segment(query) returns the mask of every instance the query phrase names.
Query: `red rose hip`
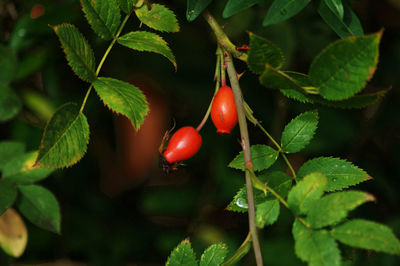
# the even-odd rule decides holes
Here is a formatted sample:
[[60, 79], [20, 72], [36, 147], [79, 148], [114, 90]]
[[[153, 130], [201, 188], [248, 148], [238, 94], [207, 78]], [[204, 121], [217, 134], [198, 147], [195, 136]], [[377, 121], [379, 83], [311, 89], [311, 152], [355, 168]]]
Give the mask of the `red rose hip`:
[[222, 86], [218, 91], [215, 96], [212, 104], [211, 111], [211, 117], [214, 124], [217, 129], [217, 133], [228, 134], [234, 128], [238, 121], [237, 113], [236, 108], [234, 96], [233, 92], [231, 88], [227, 86]]
[[167, 147], [163, 154], [164, 157], [169, 164], [171, 164], [188, 159], [196, 154], [200, 148], [202, 141], [200, 134], [192, 127], [186, 126], [188, 127], [183, 127], [178, 130], [174, 133], [170, 139]]

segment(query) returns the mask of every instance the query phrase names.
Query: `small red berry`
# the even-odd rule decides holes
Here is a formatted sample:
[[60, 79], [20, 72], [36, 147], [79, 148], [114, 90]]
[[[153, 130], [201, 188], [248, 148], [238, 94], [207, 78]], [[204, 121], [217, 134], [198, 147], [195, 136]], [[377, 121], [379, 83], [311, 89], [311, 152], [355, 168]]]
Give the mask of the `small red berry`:
[[197, 153], [200, 148], [202, 141], [200, 134], [192, 127], [186, 126], [188, 127], [183, 127], [176, 131], [172, 136], [165, 151], [163, 153], [164, 157], [169, 164], [171, 164], [185, 160], [193, 156]]
[[233, 92], [231, 88], [227, 86], [222, 86], [218, 91], [215, 96], [212, 104], [211, 111], [211, 117], [213, 122], [217, 129], [217, 133], [228, 134], [234, 128], [238, 121], [237, 113], [236, 108], [234, 96]]

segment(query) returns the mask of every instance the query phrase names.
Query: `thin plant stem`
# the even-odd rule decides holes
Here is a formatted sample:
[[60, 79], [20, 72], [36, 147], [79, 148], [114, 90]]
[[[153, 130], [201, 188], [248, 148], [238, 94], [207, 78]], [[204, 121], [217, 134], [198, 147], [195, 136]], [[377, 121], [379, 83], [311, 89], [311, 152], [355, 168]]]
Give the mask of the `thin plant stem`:
[[[132, 11], [126, 15], [123, 21], [117, 31], [112, 41], [108, 47], [100, 61], [98, 66], [96, 70], [96, 77], [98, 76], [103, 65], [111, 50], [116, 42], [122, 31], [125, 25], [133, 11]], [[93, 84], [91, 84], [88, 89], [85, 96], [82, 104], [80, 109], [80, 113], [82, 113], [85, 106], [88, 98], [93, 87]]]
[[223, 53], [221, 51], [219, 55], [220, 57], [220, 62], [221, 62], [220, 67], [221, 73], [220, 71], [221, 75], [221, 86], [226, 86], [226, 66]]
[[277, 148], [283, 158], [289, 169], [295, 182], [297, 182], [297, 177], [296, 172], [295, 172], [293, 167], [287, 157], [282, 150], [281, 146], [277, 143], [277, 142], [265, 129], [257, 119], [256, 125], [267, 135], [267, 136], [271, 141]]
[[[243, 150], [245, 167], [251, 170], [253, 169], [253, 164], [251, 158], [250, 146], [250, 142], [249, 138], [246, 118], [243, 98], [240, 87], [237, 73], [234, 66], [230, 53], [224, 51], [225, 58], [225, 62], [227, 66], [227, 70], [230, 82], [234, 95], [235, 101], [238, 117], [239, 126], [241, 135], [241, 141]], [[263, 265], [262, 256], [260, 248], [255, 220], [255, 210], [254, 201], [253, 186], [250, 173], [247, 170], [245, 173], [248, 208], [249, 230], [251, 234], [252, 238], [253, 248], [255, 256], [257, 266]]]
[[[250, 173], [252, 181], [258, 185], [256, 187], [260, 190], [265, 192], [266, 191], [270, 192], [273, 196], [281, 202], [284, 206], [290, 210], [289, 206], [287, 201], [283, 198], [273, 189], [266, 184], [264, 183], [258, 178], [253, 170], [246, 168], [247, 171], [245, 171]], [[310, 228], [310, 227], [306, 221], [302, 218], [297, 216], [297, 215], [292, 212], [293, 216], [298, 220], [304, 225], [308, 228]]]
[[205, 19], [208, 23], [212, 29], [217, 39], [217, 41], [221, 47], [222, 48], [230, 53], [236, 58], [245, 62], [247, 62], [248, 56], [247, 54], [236, 50], [236, 46], [230, 41], [228, 37], [224, 32], [221, 27], [207, 10], [203, 14]]
[[241, 245], [230, 258], [225, 261], [221, 266], [225, 266], [234, 265], [247, 253], [251, 246], [251, 233], [249, 232], [244, 240]]
[[208, 119], [209, 115], [210, 115], [212, 103], [215, 96], [220, 86], [221, 76], [221, 57], [222, 51], [220, 47], [218, 46], [216, 53], [217, 57], [216, 66], [214, 77], [214, 78], [216, 82], [214, 93], [207, 110], [205, 115], [202, 120], [200, 124], [197, 126], [196, 131], [200, 131]]

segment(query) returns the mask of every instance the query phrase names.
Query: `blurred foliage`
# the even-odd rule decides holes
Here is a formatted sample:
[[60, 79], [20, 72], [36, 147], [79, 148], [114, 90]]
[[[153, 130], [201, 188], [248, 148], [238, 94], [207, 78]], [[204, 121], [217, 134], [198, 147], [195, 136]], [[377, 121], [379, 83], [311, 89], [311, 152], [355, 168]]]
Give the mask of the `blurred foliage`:
[[[62, 235], [56, 235], [37, 228], [26, 220], [29, 236], [27, 249], [18, 262], [36, 264], [64, 259], [95, 265], [162, 265], [172, 249], [189, 236], [194, 250], [199, 256], [209, 244], [224, 241], [228, 246], [228, 257], [240, 244], [247, 234], [247, 218], [245, 214], [227, 212], [225, 208], [244, 181], [242, 173], [226, 166], [240, 150], [237, 127], [229, 137], [216, 135], [214, 126], [209, 121], [202, 131], [203, 145], [199, 153], [178, 171], [166, 176], [160, 171], [154, 158], [153, 168], [110, 198], [100, 184], [107, 168], [113, 169], [111, 177], [116, 182], [122, 178], [133, 178], [120, 170], [115, 158], [119, 148], [115, 139], [114, 117], [93, 94], [89, 97], [86, 113], [91, 125], [91, 139], [87, 154], [78, 165], [54, 173], [52, 177], [40, 183], [56, 195], [62, 211]], [[380, 62], [374, 77], [366, 88], [366, 92], [374, 92], [380, 89], [392, 88], [380, 102], [361, 110], [340, 110], [318, 106], [320, 124], [313, 141], [303, 152], [288, 157], [298, 169], [304, 161], [313, 157], [330, 155], [348, 159], [368, 172], [375, 179], [361, 184], [359, 188], [376, 196], [378, 203], [361, 206], [353, 216], [377, 221], [391, 226], [396, 234], [400, 235], [400, 210], [397, 189], [400, 185], [400, 119], [398, 114], [400, 101], [400, 39], [399, 4], [393, 0], [369, 1], [353, 1], [353, 9], [360, 19], [366, 33], [372, 33], [385, 28], [380, 50]], [[106, 48], [107, 42], [95, 36], [86, 23], [78, 0], [34, 0], [18, 1], [4, 0], [0, 6], [0, 42], [4, 45], [9, 43], [17, 54], [18, 62], [12, 87], [22, 100], [23, 107], [16, 119], [0, 124], [0, 139], [12, 139], [24, 142], [28, 151], [38, 149], [44, 124], [55, 108], [67, 101], [81, 102], [87, 86], [74, 75], [67, 65], [56, 36], [48, 26], [66, 22], [74, 23], [88, 38], [99, 58]], [[165, 123], [170, 127], [175, 119], [178, 128], [185, 125], [195, 126], [200, 122], [214, 91], [215, 40], [205, 22], [200, 17], [190, 24], [186, 19], [186, 0], [161, 1], [176, 13], [181, 29], [179, 33], [164, 36], [175, 55], [178, 66], [177, 73], [172, 71], [168, 61], [156, 55], [130, 52], [122, 47], [113, 50], [102, 72], [135, 82], [138, 74], [155, 84], [153, 89], [168, 106], [170, 116]], [[215, 1], [209, 8], [237, 45], [248, 44], [248, 30], [264, 37], [281, 47], [287, 59], [284, 68], [308, 73], [310, 62], [321, 49], [339, 37], [319, 18], [314, 6], [310, 5], [290, 20], [266, 27], [261, 26], [266, 10], [253, 7], [224, 20], [221, 18], [226, 1]], [[256, 76], [246, 71], [241, 79], [244, 96], [258, 118], [275, 137], [279, 138], [284, 125], [299, 113], [316, 108], [287, 99], [277, 91], [268, 90], [260, 85]], [[293, 253], [293, 240], [290, 234], [292, 217], [287, 210], [283, 209], [277, 223], [261, 231], [260, 236], [264, 260], [267, 265], [304, 265]], [[399, 265], [399, 259], [393, 256], [356, 250], [346, 247], [343, 257], [348, 265]], [[266, 140], [261, 132], [250, 125], [251, 144], [266, 144]], [[39, 3], [46, 10], [42, 16], [32, 19], [30, 10]], [[6, 265], [12, 261], [0, 250], [0, 265]], [[241, 260], [241, 265], [254, 265], [252, 255]], [[247, 70], [245, 64], [237, 62], [237, 70], [241, 72]], [[273, 168], [284, 169], [284, 165], [279, 159]], [[131, 20], [128, 25], [135, 26], [139, 21]]]

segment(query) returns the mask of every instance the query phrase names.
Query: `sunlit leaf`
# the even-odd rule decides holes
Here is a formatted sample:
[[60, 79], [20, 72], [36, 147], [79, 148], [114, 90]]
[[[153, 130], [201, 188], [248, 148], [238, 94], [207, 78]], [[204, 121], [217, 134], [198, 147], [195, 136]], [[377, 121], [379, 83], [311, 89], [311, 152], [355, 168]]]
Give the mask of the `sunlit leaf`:
[[275, 223], [278, 218], [280, 210], [280, 204], [278, 200], [268, 200], [256, 206], [256, 223], [257, 227], [262, 228], [263, 228], [267, 225], [271, 225], [271, 224]]
[[[251, 156], [253, 164], [253, 171], [259, 171], [267, 169], [272, 165], [273, 165], [278, 157], [279, 152], [270, 147], [266, 145], [252, 145], [250, 149], [251, 153]], [[232, 168], [238, 169], [243, 171], [245, 170], [243, 154], [242, 150], [234, 159], [234, 160], [230, 162], [228, 166]]]
[[214, 244], [208, 247], [204, 252], [201, 257], [200, 262], [200, 266], [215, 266], [220, 265], [223, 263], [226, 256], [228, 252], [228, 250], [227, 246], [223, 243], [217, 243], [219, 244]]
[[25, 225], [22, 219], [18, 213], [14, 209], [10, 209], [6, 212], [0, 216], [0, 246], [6, 254], [16, 258], [21, 256], [25, 250], [27, 243], [28, 237], [28, 233]]

